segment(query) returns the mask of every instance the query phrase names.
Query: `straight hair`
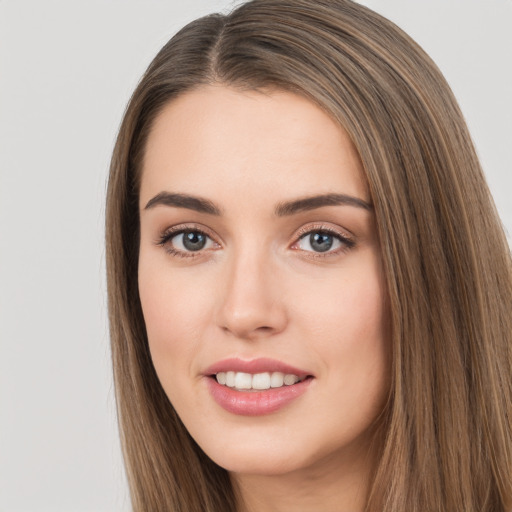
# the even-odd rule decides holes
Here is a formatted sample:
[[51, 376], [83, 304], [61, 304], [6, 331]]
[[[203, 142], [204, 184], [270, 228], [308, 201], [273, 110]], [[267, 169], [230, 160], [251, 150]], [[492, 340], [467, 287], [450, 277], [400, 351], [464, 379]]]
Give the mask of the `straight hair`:
[[226, 15], [211, 15], [192, 22], [175, 35], [154, 58], [132, 96], [122, 122], [112, 158], [106, 208], [106, 248], [109, 315], [115, 386], [122, 445], [134, 512], [154, 510], [178, 512], [235, 512], [240, 504], [227, 472], [208, 458], [189, 435], [161, 387], [151, 361], [137, 286], [139, 239], [138, 198], [142, 159], [153, 122], [164, 106], [184, 93], [213, 83], [243, 90], [282, 90], [299, 94], [315, 103], [347, 131], [360, 155], [374, 208], [390, 305], [392, 333], [391, 389], [383, 417], [382, 441], [367, 500], [367, 511], [511, 512], [512, 506], [512, 267], [510, 251], [464, 120], [452, 92], [437, 67], [416, 43], [390, 21], [351, 0], [252, 0]]

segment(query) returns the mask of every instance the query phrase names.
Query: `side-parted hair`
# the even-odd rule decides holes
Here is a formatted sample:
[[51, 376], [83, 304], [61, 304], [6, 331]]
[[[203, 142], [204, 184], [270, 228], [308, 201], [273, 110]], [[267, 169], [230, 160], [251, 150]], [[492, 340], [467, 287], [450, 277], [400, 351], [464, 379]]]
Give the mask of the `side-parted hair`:
[[220, 84], [243, 90], [284, 90], [299, 94], [318, 105], [348, 132], [362, 160], [374, 207], [390, 304], [392, 332], [392, 385], [384, 416], [384, 439], [368, 496], [367, 510], [390, 512], [508, 512], [512, 510], [512, 257], [462, 115], [444, 77], [426, 54], [392, 22], [350, 0], [252, 0], [227, 15], [211, 15], [192, 22], [175, 35], [155, 57], [132, 96], [123, 119], [111, 163], [106, 216], [108, 301], [116, 395], [124, 456], [134, 511], [233, 512], [237, 509], [236, 495], [227, 472], [211, 461], [188, 434], [161, 387], [151, 361], [138, 290], [139, 212], [138, 198], [141, 168], [147, 138], [155, 118], [166, 104], [183, 93], [208, 84]]

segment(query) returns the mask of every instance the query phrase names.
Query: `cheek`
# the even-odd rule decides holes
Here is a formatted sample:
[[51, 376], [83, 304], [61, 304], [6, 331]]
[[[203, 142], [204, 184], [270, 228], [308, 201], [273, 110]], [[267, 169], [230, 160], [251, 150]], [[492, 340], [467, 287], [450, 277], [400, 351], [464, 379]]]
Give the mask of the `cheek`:
[[328, 376], [329, 382], [328, 388], [341, 399], [347, 402], [346, 406], [368, 404], [369, 411], [381, 408], [389, 389], [391, 358], [391, 341], [389, 315], [386, 292], [378, 266], [366, 266], [364, 272], [355, 271], [341, 280], [332, 280], [314, 288], [314, 292], [302, 296], [301, 302], [297, 305], [297, 309], [308, 313], [302, 315], [302, 330], [309, 332], [309, 338], [315, 340], [312, 347], [322, 364], [324, 373]]
[[206, 302], [207, 296], [184, 276], [178, 272], [171, 272], [165, 265], [153, 263], [142, 256], [139, 265], [139, 292], [152, 360], [163, 386], [185, 372], [187, 376], [192, 373], [191, 362], [200, 345], [204, 328], [205, 320], [209, 315], [209, 306]]
[[305, 293], [295, 293], [295, 298], [293, 306], [295, 318], [302, 318], [304, 326], [308, 325], [310, 329], [318, 333], [313, 337], [320, 341], [338, 338], [355, 347], [387, 336], [388, 311], [385, 288], [377, 268], [365, 266], [360, 273], [355, 269], [342, 278], [330, 278], [317, 282]]

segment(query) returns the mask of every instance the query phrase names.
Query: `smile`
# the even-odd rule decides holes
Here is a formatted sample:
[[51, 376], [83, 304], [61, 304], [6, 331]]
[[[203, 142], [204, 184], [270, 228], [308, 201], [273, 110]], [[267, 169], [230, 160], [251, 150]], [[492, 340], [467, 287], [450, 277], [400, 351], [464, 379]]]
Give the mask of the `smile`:
[[289, 386], [295, 384], [304, 379], [294, 374], [287, 374], [280, 372], [266, 372], [253, 374], [244, 372], [227, 371], [217, 373], [215, 377], [218, 383], [224, 386], [235, 389], [238, 391], [255, 391], [266, 390], [272, 388], [280, 388], [284, 386]]
[[231, 358], [219, 362], [209, 367], [203, 374], [211, 397], [224, 410], [232, 414], [246, 416], [256, 416], [270, 414], [292, 405], [296, 401], [311, 388], [311, 384], [315, 379], [311, 373], [273, 359], [261, 358], [248, 361], [237, 358]]

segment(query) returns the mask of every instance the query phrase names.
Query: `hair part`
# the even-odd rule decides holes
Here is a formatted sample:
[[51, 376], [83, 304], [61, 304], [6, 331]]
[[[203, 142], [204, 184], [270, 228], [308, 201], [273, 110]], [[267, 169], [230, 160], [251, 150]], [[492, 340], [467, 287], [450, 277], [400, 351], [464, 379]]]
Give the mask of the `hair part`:
[[372, 11], [348, 0], [255, 0], [239, 7], [228, 15], [211, 15], [190, 23], [170, 40], [153, 60], [130, 100], [122, 123], [112, 159], [107, 199], [107, 283], [115, 384], [122, 443], [134, 510], [235, 511], [238, 503], [227, 472], [211, 461], [191, 438], [164, 393], [151, 362], [137, 286], [139, 238], [138, 195], [145, 145], [154, 121], [165, 105], [188, 90], [214, 84], [253, 90], [281, 89], [299, 94], [316, 103], [348, 132], [361, 157], [375, 211], [391, 312], [393, 354], [392, 387], [385, 415], [384, 440], [369, 495], [367, 510], [458, 511], [504, 512], [512, 508], [512, 331], [512, 269], [510, 252], [461, 112], [444, 78], [428, 56], [400, 29]]

